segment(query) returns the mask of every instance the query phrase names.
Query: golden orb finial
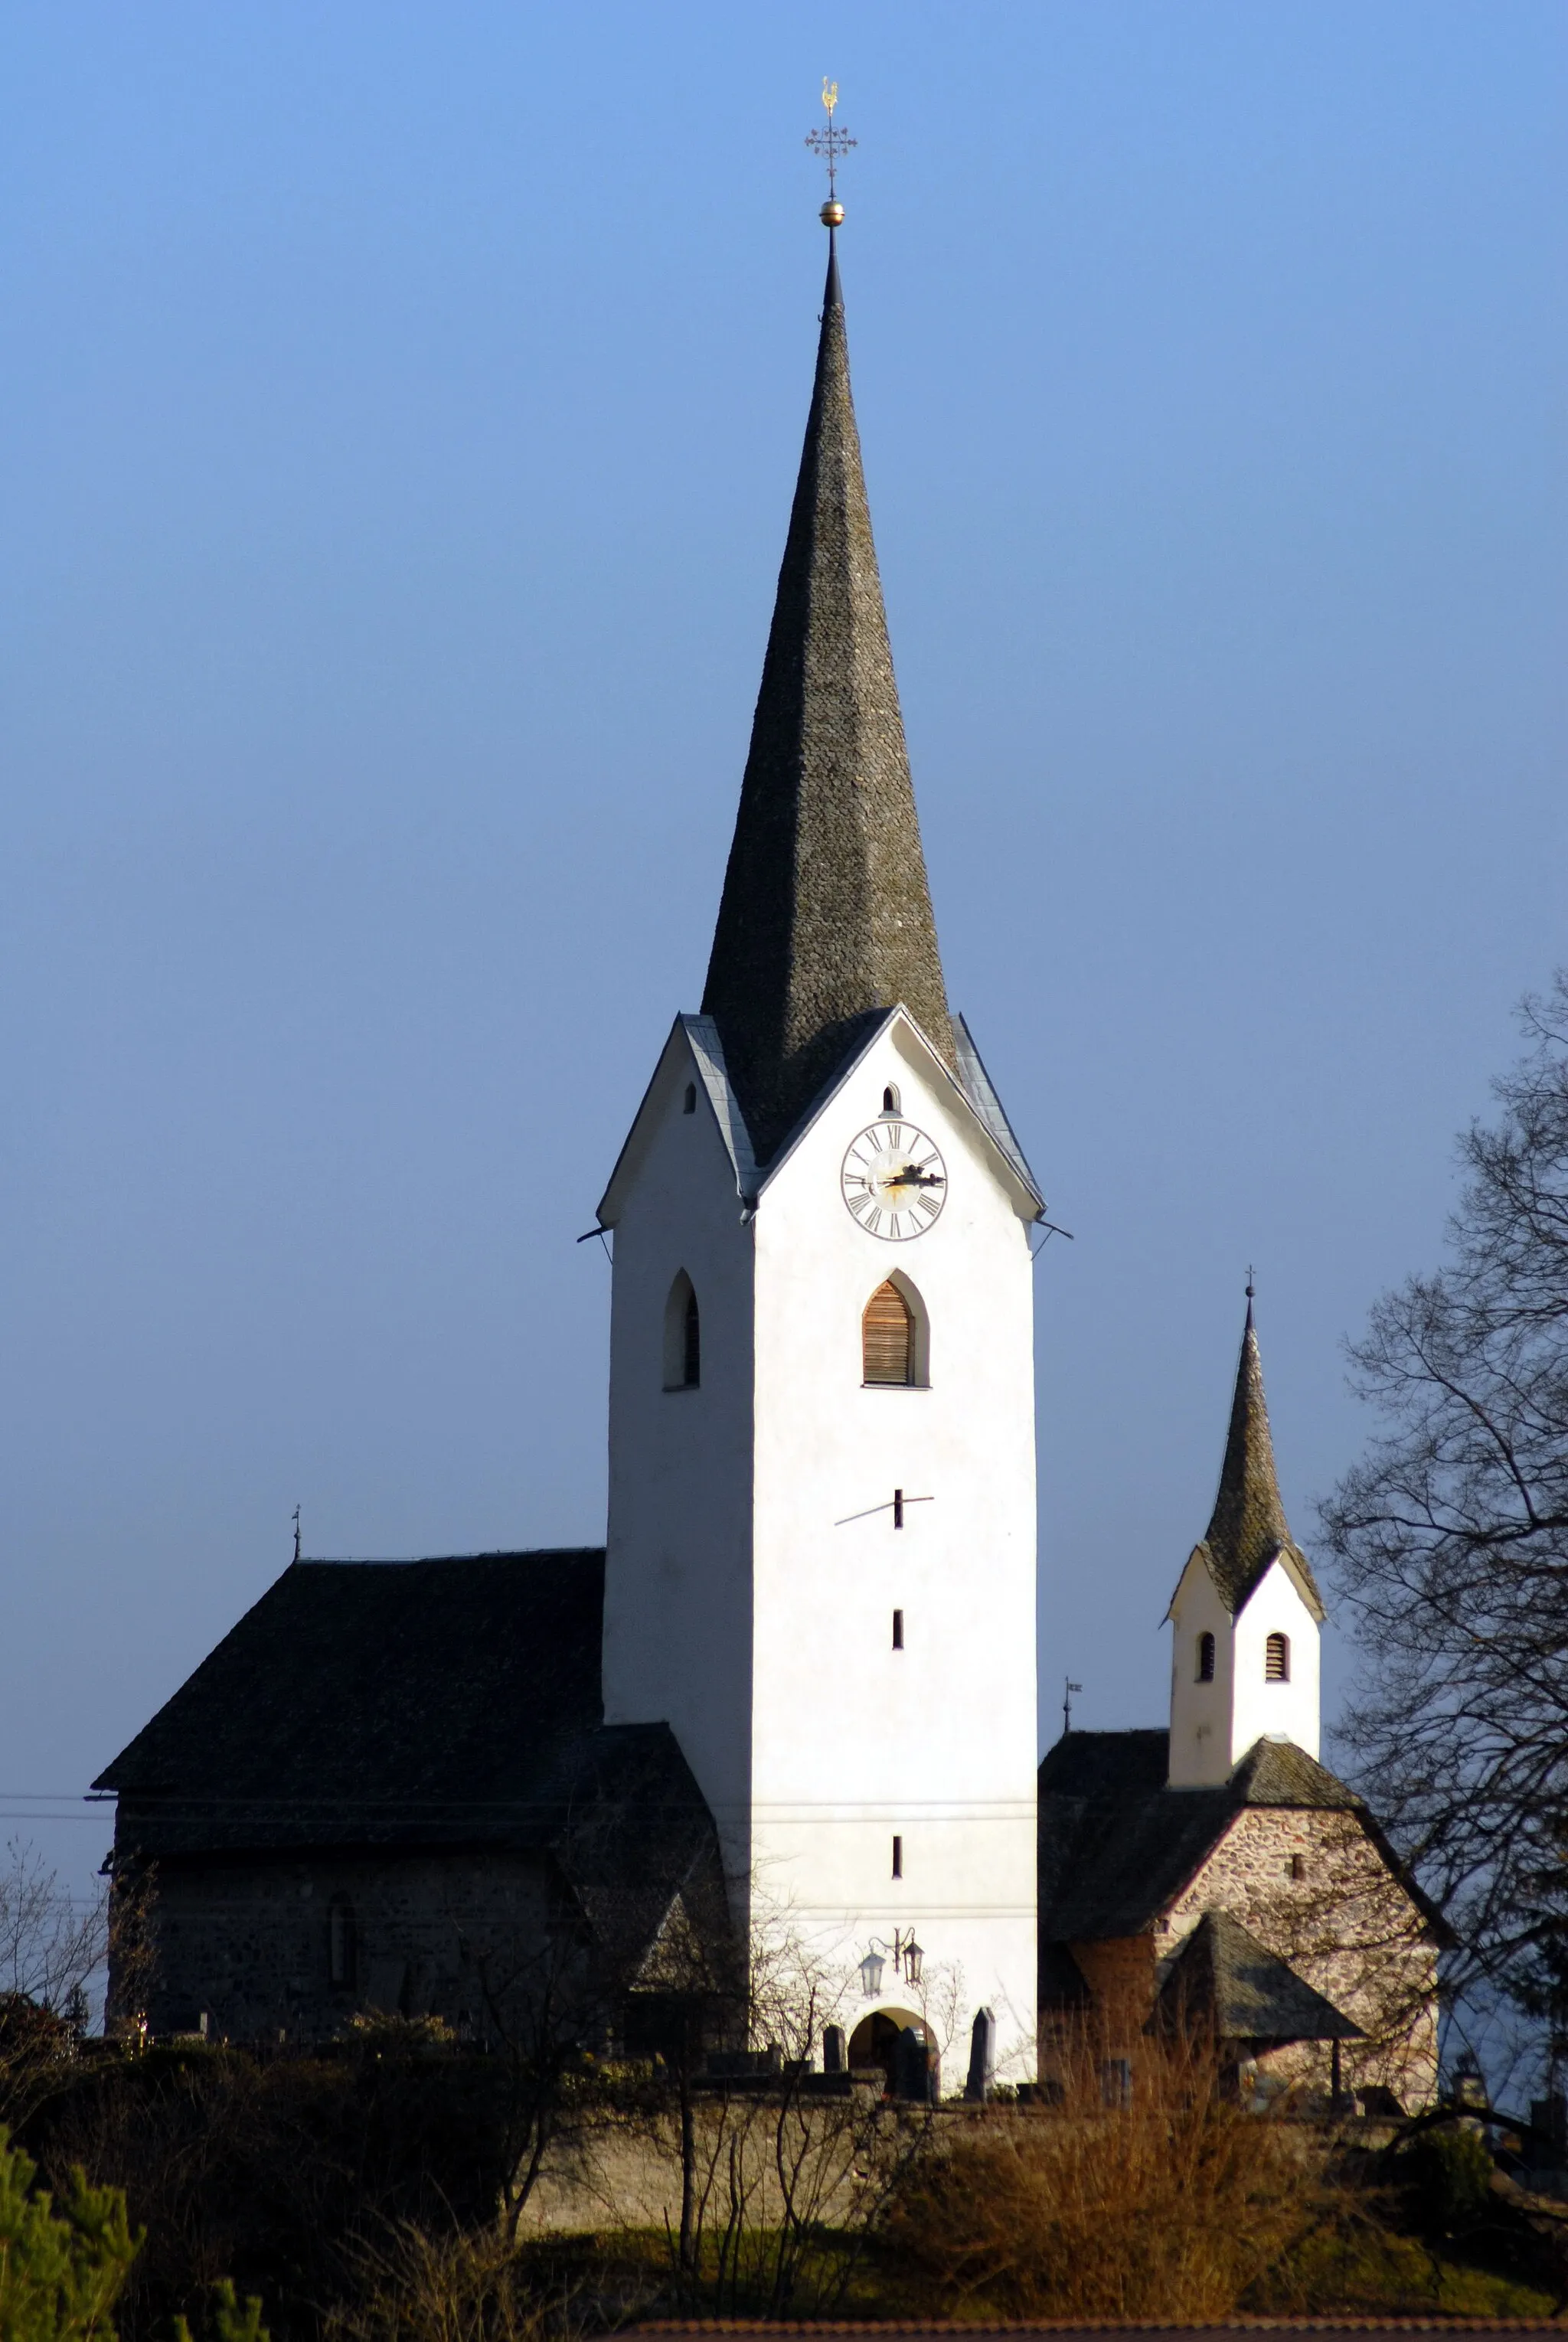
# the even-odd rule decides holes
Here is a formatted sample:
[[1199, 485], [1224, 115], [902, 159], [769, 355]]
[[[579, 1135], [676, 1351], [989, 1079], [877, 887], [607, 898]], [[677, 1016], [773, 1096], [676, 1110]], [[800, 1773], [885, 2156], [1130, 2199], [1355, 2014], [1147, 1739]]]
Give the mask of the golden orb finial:
[[819, 216], [825, 226], [834, 228], [843, 224], [845, 215], [844, 205], [836, 199], [831, 199], [822, 205]]

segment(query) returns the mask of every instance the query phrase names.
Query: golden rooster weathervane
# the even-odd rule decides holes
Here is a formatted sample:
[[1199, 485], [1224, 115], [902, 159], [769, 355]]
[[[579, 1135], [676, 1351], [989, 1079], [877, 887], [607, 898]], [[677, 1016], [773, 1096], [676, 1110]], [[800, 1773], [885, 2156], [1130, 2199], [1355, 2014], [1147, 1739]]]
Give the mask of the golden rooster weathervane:
[[845, 212], [836, 195], [836, 167], [843, 156], [858, 144], [856, 140], [836, 125], [834, 117], [838, 99], [838, 84], [823, 78], [822, 103], [828, 117], [826, 128], [815, 130], [806, 136], [805, 145], [825, 162], [828, 178], [828, 198], [821, 209], [820, 217], [831, 230], [843, 224]]

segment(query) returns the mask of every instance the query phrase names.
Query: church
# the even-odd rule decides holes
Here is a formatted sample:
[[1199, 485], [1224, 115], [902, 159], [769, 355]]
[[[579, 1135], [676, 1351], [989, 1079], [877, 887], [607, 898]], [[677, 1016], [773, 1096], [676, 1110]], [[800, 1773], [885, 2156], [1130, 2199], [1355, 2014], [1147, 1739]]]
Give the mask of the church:
[[701, 1010], [675, 1016], [598, 1208], [614, 1255], [605, 1546], [393, 1563], [295, 1560], [95, 1784], [117, 1797], [114, 1877], [145, 1888], [147, 1960], [110, 1980], [115, 2021], [237, 2038], [326, 2038], [366, 2009], [443, 2017], [462, 2038], [492, 2038], [570, 1957], [590, 2046], [646, 2053], [695, 2020], [715, 2057], [746, 2049], [744, 1979], [758, 1942], [783, 1926], [842, 1987], [821, 2058], [908, 2077], [892, 2044], [921, 2044], [920, 2089], [1048, 2084], [1068, 2040], [1094, 2037], [1109, 2090], [1129, 2089], [1160, 2026], [1202, 2013], [1253, 2079], [1431, 2095], [1437, 1922], [1356, 1798], [1318, 1763], [1318, 1588], [1280, 1506], [1250, 1302], [1215, 1516], [1174, 1588], [1169, 1730], [1064, 1736], [1038, 1768], [1033, 1250], [1045, 1220], [1042, 1189], [944, 981], [863, 476], [831, 202], [828, 263], [809, 416]]

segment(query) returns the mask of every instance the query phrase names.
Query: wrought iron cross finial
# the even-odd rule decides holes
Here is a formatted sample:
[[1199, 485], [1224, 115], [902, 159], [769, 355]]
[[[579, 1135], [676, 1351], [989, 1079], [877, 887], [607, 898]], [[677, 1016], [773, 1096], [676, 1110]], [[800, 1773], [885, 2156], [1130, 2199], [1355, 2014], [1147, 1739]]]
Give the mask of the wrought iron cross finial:
[[856, 140], [836, 125], [834, 118], [838, 98], [838, 84], [824, 77], [822, 103], [827, 115], [827, 126], [809, 134], [804, 142], [810, 150], [821, 157], [826, 165], [828, 179], [828, 204], [836, 205], [836, 168], [844, 155], [857, 145]]

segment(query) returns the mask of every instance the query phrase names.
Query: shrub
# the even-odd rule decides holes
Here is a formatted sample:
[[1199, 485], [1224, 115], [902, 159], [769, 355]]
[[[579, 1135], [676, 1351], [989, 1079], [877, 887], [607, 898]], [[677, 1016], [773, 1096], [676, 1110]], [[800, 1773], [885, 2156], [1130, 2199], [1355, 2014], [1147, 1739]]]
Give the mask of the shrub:
[[1399, 2153], [1394, 2167], [1404, 2183], [1412, 2213], [1422, 2229], [1450, 2237], [1485, 2220], [1493, 2208], [1493, 2159], [1480, 2132], [1463, 2123], [1425, 2130]]
[[1107, 2109], [1095, 2060], [1070, 2061], [1060, 2104], [1045, 2113], [989, 2115], [958, 2135], [948, 2150], [916, 2166], [898, 2191], [882, 2228], [882, 2244], [919, 2283], [932, 2307], [1019, 2317], [1207, 2319], [1230, 2314], [1313, 2225], [1315, 2187], [1297, 2133], [1274, 2116], [1250, 2116], [1222, 2094], [1215, 2061], [1178, 2047], [1141, 2059], [1129, 2106]]
[[128, 2229], [124, 2196], [115, 2188], [91, 2187], [80, 2170], [72, 2173], [58, 2208], [48, 2192], [35, 2188], [36, 2167], [0, 2127], [0, 2342], [80, 2342], [114, 2334], [111, 2314], [140, 2244]]

